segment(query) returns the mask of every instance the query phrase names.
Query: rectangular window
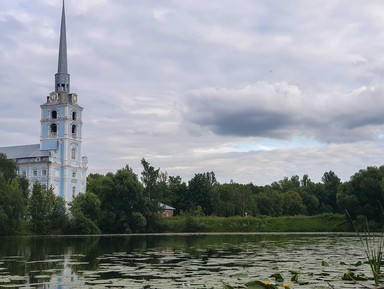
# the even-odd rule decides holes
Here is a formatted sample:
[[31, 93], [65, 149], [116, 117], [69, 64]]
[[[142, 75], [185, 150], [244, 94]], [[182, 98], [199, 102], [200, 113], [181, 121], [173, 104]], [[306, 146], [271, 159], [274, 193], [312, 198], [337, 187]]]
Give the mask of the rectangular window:
[[37, 169], [33, 169], [33, 176], [37, 176]]
[[75, 178], [76, 178], [77, 173], [75, 172], [77, 171], [73, 171], [72, 173], [72, 177]]
[[22, 170], [22, 176], [25, 177], [27, 176], [26, 171], [27, 170]]
[[45, 176], [47, 175], [47, 170], [45, 169], [42, 170], [42, 175]]

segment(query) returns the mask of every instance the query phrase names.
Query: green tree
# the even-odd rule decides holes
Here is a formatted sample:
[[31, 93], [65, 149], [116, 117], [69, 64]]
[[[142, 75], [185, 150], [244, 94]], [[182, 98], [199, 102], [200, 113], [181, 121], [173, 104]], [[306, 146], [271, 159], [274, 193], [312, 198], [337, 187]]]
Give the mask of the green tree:
[[169, 203], [166, 204], [168, 204], [175, 208], [177, 213], [181, 211], [188, 211], [189, 207], [188, 206], [187, 196], [188, 192], [188, 187], [186, 183], [181, 180], [183, 179], [179, 176], [169, 176], [167, 183], [168, 193], [168, 197]]
[[101, 202], [101, 211], [99, 225], [102, 232], [107, 233], [127, 233], [131, 232], [132, 218], [133, 213], [136, 212], [142, 213], [146, 218], [147, 209], [146, 211], [147, 202], [143, 192], [143, 186], [139, 181], [137, 175], [133, 173], [132, 169], [127, 166], [125, 168], [118, 170], [115, 174], [109, 173], [102, 178], [100, 187], [95, 189], [95, 193], [96, 193]]
[[212, 213], [215, 215], [220, 216], [227, 217], [236, 215], [235, 214], [236, 208], [234, 200], [235, 200], [237, 196], [235, 196], [234, 191], [231, 185], [232, 184], [221, 184], [223, 185], [218, 185], [213, 188], [211, 192]]
[[383, 189], [382, 185], [384, 181], [384, 166], [378, 167], [368, 167], [354, 174], [350, 179], [350, 181], [340, 186], [337, 195], [337, 202], [339, 207], [343, 210], [347, 210], [351, 216], [355, 217], [359, 215], [364, 215], [370, 220], [378, 222], [382, 221], [382, 215], [380, 203], [383, 207], [384, 201]]
[[7, 235], [12, 234], [20, 230], [20, 226], [22, 222], [25, 218], [26, 208], [26, 200], [24, 197], [22, 189], [19, 186], [19, 184], [16, 179], [9, 180], [6, 182], [4, 177], [0, 177], [0, 235]]
[[283, 202], [283, 214], [286, 215], [302, 215], [306, 213], [306, 207], [299, 193], [295, 191], [288, 191], [290, 192], [285, 192], [282, 194]]
[[104, 175], [98, 174], [99, 173], [93, 174], [92, 173], [87, 176], [87, 187], [86, 185], [87, 191], [91, 192], [98, 193], [101, 187], [102, 180], [104, 179]]
[[17, 177], [17, 168], [16, 163], [12, 160], [7, 159], [6, 155], [2, 153], [0, 153], [0, 177], [2, 178], [7, 182]]
[[282, 180], [275, 182], [272, 183], [271, 186], [273, 190], [282, 192], [286, 192], [291, 190], [296, 191], [294, 190], [299, 190], [300, 186], [300, 183], [299, 176], [295, 175], [290, 178], [286, 177]]
[[254, 213], [254, 200], [253, 202], [251, 187], [247, 185], [245, 185], [234, 183], [228, 184], [218, 184], [214, 186], [211, 191], [211, 195], [212, 213], [219, 216], [225, 216], [225, 217], [238, 215], [239, 216], [243, 216]]
[[332, 212], [334, 213], [338, 213], [341, 211], [340, 210], [337, 203], [337, 195], [338, 187], [340, 186], [341, 182], [340, 178], [332, 171], [328, 171], [330, 172], [325, 172], [322, 178], [322, 180], [324, 191], [324, 195], [321, 201], [322, 203], [331, 207], [332, 207]]
[[283, 205], [283, 199], [280, 193], [273, 190], [269, 191], [265, 191], [258, 194], [255, 197], [256, 202], [258, 207], [258, 211], [259, 211], [261, 215], [274, 216], [279, 216], [283, 215], [284, 210]]
[[141, 163], [143, 167], [143, 171], [141, 173], [141, 180], [143, 184], [144, 188], [144, 192], [145, 194], [148, 198], [148, 200], [152, 201], [152, 200], [158, 203], [161, 199], [161, 195], [158, 189], [158, 184], [160, 172], [160, 168], [156, 169], [148, 162], [143, 158], [142, 157], [141, 162]]
[[186, 201], [189, 205], [189, 211], [193, 212], [197, 210], [199, 206], [202, 208], [204, 214], [210, 215], [212, 211], [211, 198], [211, 190], [216, 183], [215, 173], [211, 172], [196, 174], [189, 182], [188, 187], [188, 191]]
[[101, 211], [101, 202], [97, 195], [93, 193], [88, 191], [89, 192], [78, 194], [70, 204], [70, 209], [73, 214], [77, 213], [82, 213], [84, 216], [97, 224], [98, 222]]
[[16, 164], [13, 160], [8, 160], [5, 154], [0, 154], [0, 235], [5, 235], [12, 234], [20, 230], [20, 226], [25, 217], [27, 201], [23, 188], [17, 178], [16, 169]]
[[60, 197], [55, 195], [52, 188], [48, 189], [43, 189], [41, 184], [35, 183], [33, 186], [32, 193], [29, 202], [29, 209], [30, 221], [32, 228], [33, 232], [40, 234], [62, 233], [65, 231], [68, 224], [68, 217], [66, 211], [66, 205], [64, 200]]
[[72, 218], [70, 219], [69, 232], [75, 234], [96, 234], [101, 232], [98, 226], [98, 223], [101, 212], [101, 202], [97, 195], [91, 192], [85, 192], [87, 193], [82, 193], [76, 196], [70, 204], [70, 210], [72, 214]]

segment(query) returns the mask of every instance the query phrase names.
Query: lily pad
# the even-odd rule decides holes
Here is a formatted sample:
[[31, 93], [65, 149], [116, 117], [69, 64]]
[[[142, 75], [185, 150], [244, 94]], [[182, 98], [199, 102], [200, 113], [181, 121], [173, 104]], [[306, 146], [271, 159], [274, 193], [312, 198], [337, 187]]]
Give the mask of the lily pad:
[[251, 289], [263, 289], [267, 288], [267, 285], [264, 283], [258, 280], [254, 281], [252, 281], [245, 284], [246, 288]]

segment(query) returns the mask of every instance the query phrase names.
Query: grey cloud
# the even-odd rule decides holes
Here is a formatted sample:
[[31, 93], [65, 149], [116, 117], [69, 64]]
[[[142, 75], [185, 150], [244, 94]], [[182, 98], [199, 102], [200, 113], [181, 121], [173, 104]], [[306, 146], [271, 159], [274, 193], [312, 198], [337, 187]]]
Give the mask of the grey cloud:
[[213, 132], [219, 135], [230, 135], [242, 137], [265, 137], [283, 139], [289, 138], [299, 134], [305, 137], [315, 137], [322, 142], [354, 142], [363, 140], [376, 139], [378, 131], [384, 130], [384, 120], [381, 112], [384, 105], [382, 98], [383, 87], [373, 88], [365, 87], [347, 94], [339, 94], [332, 92], [330, 96], [318, 95], [311, 97], [297, 87], [286, 83], [278, 83], [270, 84], [262, 81], [246, 88], [236, 89], [203, 89], [189, 92], [186, 98], [185, 119], [200, 126], [209, 128]]
[[203, 117], [198, 119], [197, 123], [201, 125], [207, 125], [211, 130], [217, 134], [245, 137], [249, 136], [262, 137], [272, 137], [277, 134], [275, 132], [283, 126], [288, 126], [291, 121], [289, 116], [278, 113], [259, 110], [254, 110], [250, 111], [245, 109], [244, 111], [232, 113], [228, 113], [213, 115], [208, 119]]

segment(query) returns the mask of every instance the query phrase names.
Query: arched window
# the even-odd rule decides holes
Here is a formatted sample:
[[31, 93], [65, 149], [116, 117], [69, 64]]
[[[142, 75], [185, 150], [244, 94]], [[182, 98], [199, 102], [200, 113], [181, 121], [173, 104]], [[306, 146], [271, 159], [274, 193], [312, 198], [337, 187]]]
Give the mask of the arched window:
[[72, 120], [76, 120], [77, 118], [77, 114], [74, 110], [72, 113]]
[[54, 123], [50, 125], [50, 129], [49, 133], [50, 131], [50, 136], [52, 137], [56, 137], [57, 135], [57, 125]]
[[77, 129], [76, 125], [72, 125], [72, 130], [71, 128], [72, 133], [72, 137], [75, 138], [76, 138]]
[[56, 110], [52, 110], [51, 113], [51, 118], [53, 119], [57, 119], [57, 111]]

